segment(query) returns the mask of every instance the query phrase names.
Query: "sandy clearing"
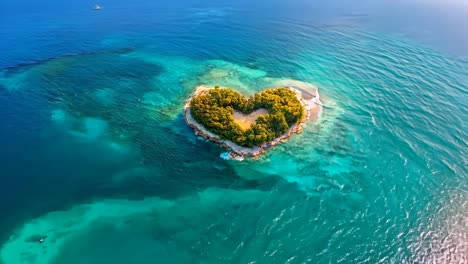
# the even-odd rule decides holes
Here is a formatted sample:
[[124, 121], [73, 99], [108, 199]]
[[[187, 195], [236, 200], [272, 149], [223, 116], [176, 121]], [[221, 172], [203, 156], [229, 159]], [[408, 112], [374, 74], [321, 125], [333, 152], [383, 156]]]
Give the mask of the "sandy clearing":
[[246, 130], [250, 128], [256, 121], [256, 120], [259, 116], [268, 114], [268, 110], [263, 108], [260, 108], [247, 115], [243, 114], [243, 113], [236, 110], [234, 110], [233, 116], [235, 123], [239, 125], [243, 130]]

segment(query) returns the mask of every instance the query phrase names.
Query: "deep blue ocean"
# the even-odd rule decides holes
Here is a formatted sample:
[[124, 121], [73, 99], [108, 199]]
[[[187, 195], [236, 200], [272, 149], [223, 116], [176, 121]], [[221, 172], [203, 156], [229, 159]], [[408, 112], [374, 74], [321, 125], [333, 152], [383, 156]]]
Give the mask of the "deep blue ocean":
[[[459, 0], [369, 1], [258, 0], [182, 1], [64, 1], [0, 0], [0, 264], [200, 263], [468, 263], [468, 174], [467, 170], [468, 92], [468, 3]], [[318, 121], [305, 124], [304, 131], [257, 158], [238, 161], [219, 158], [227, 150], [196, 136], [184, 122], [183, 113], [184, 102], [199, 84], [228, 86], [249, 95], [286, 80], [299, 80], [319, 87], [324, 109]], [[91, 10], [98, 3], [102, 10]]]

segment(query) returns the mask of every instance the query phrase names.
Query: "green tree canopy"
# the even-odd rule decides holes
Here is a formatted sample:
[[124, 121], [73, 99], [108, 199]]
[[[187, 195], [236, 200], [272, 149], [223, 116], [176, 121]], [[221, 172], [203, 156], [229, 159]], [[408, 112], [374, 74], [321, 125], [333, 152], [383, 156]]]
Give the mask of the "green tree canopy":
[[[286, 88], [273, 88], [265, 90], [248, 98], [233, 90], [228, 88], [216, 88], [200, 94], [195, 97], [191, 100], [191, 113], [194, 119], [210, 131], [220, 136], [221, 138], [230, 140], [242, 146], [250, 147], [259, 146], [276, 138], [287, 132], [291, 126], [302, 121], [304, 117], [304, 108], [295, 95], [294, 91]], [[236, 124], [233, 115], [234, 109], [245, 114], [249, 114], [258, 108], [264, 108], [268, 110], [268, 114], [258, 118], [255, 123], [246, 131], [242, 130], [240, 126]]]

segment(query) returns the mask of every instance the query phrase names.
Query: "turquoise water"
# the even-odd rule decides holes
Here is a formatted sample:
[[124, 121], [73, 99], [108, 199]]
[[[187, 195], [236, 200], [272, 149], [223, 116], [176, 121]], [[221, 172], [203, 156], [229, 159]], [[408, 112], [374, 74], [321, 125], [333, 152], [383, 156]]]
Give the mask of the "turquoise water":
[[[403, 32], [380, 20], [398, 17], [408, 12], [405, 6], [394, 9], [394, 15], [381, 11], [387, 6], [333, 4], [240, 2], [211, 4], [188, 2], [159, 4], [137, 1], [132, 5], [118, 1], [105, 3], [99, 13], [88, 10], [94, 3], [75, 4], [65, 9], [58, 2], [46, 11], [35, 5], [6, 16], [1, 38], [0, 105], [2, 124], [0, 135], [0, 180], [0, 263], [279, 263], [467, 263], [468, 247], [468, 181], [466, 153], [468, 63], [463, 45], [451, 45], [468, 35], [463, 29], [445, 42], [427, 35], [412, 34], [433, 26], [410, 19]], [[325, 106], [320, 120], [306, 125], [302, 134], [296, 135], [255, 160], [233, 161], [219, 158], [225, 150], [196, 136], [185, 124], [182, 114], [184, 102], [198, 84], [230, 86], [248, 95], [290, 79], [311, 83], [319, 88]], [[420, 19], [437, 14], [420, 8]]]

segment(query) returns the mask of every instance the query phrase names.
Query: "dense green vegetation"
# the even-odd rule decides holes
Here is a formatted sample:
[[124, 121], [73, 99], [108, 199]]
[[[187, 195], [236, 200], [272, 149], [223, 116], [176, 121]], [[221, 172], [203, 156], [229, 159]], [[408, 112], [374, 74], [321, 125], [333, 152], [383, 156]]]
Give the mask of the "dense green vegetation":
[[[191, 104], [191, 113], [193, 118], [209, 130], [224, 139], [228, 139], [242, 146], [250, 147], [262, 145], [264, 143], [271, 141], [288, 131], [291, 126], [300, 122], [304, 117], [304, 108], [297, 98], [294, 92], [286, 88], [276, 88], [268, 89], [248, 98], [231, 89], [225, 88], [215, 88], [199, 95], [192, 99]], [[258, 108], [264, 108], [268, 110], [268, 114], [260, 116], [256, 121], [249, 129], [244, 131], [234, 120], [233, 115], [234, 109], [245, 114], [249, 114]]]

